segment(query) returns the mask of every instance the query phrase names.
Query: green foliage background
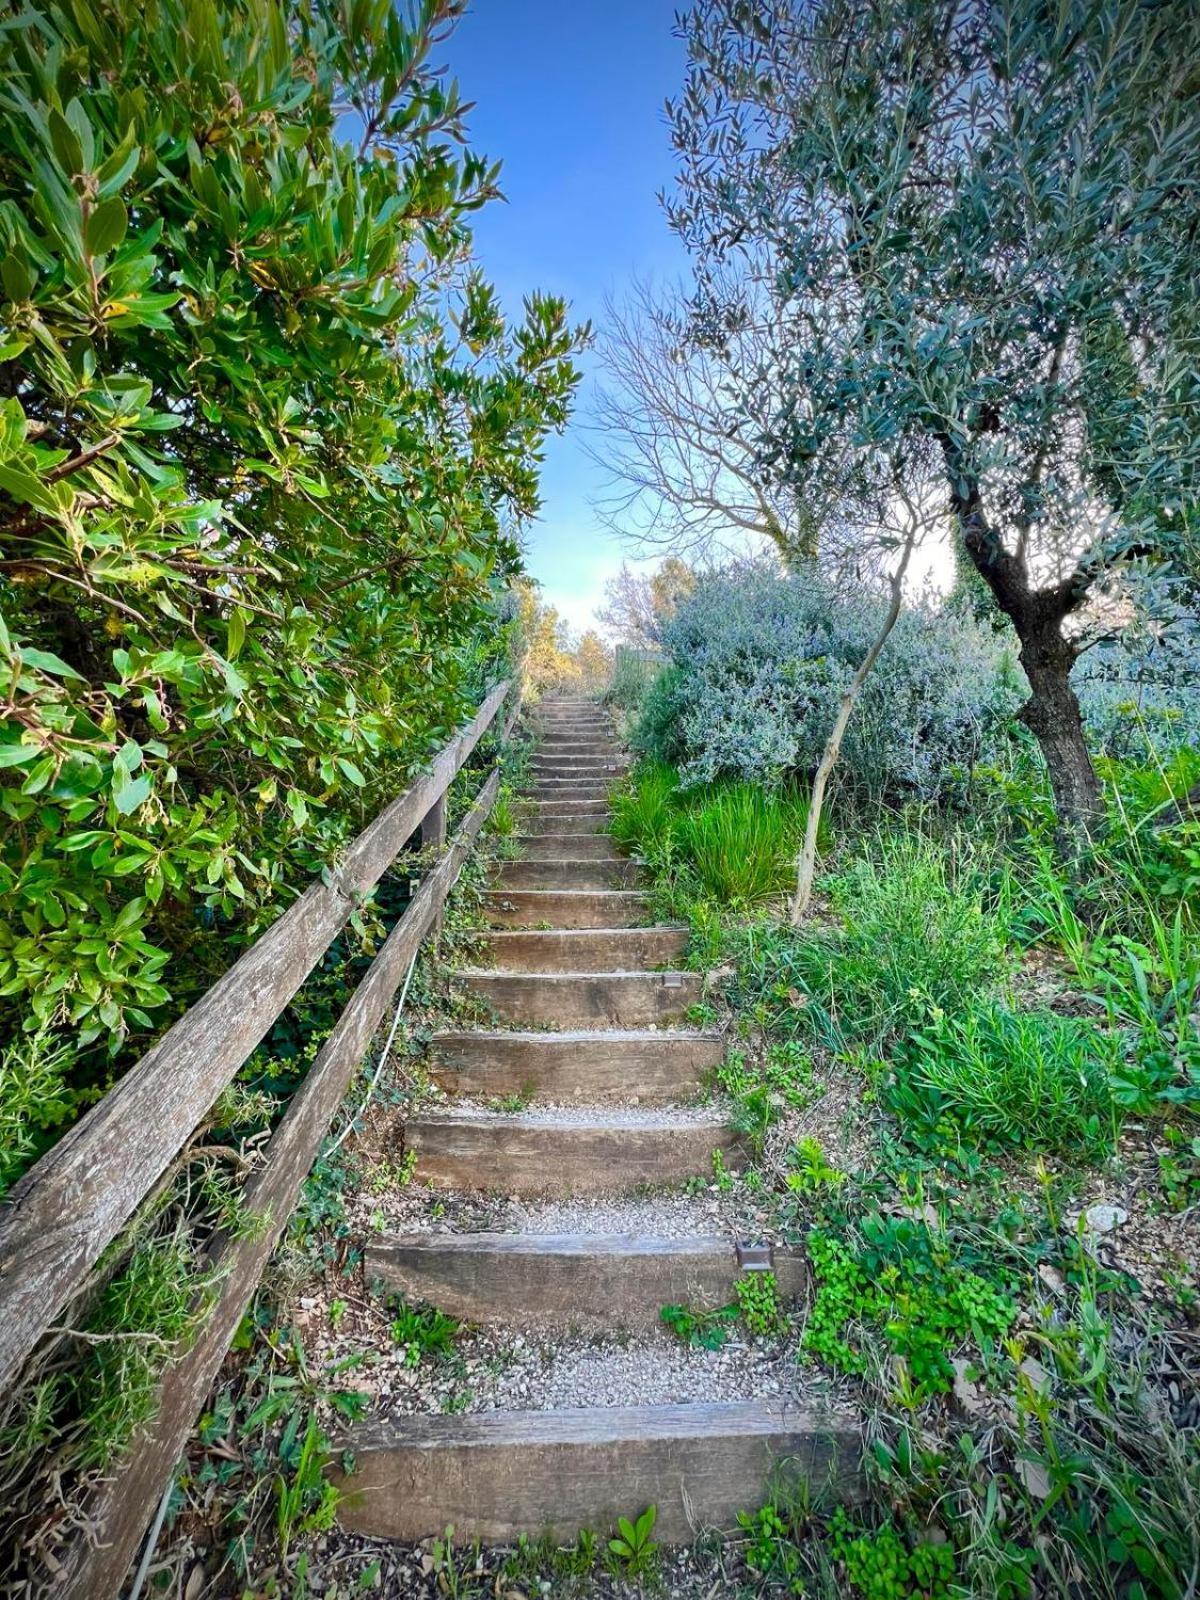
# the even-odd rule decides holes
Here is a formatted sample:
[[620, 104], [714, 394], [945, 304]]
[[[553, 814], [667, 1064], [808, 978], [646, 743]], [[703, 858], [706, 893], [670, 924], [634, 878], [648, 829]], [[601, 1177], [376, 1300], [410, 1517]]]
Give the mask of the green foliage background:
[[89, 1092], [231, 961], [460, 721], [504, 663], [503, 588], [520, 563], [514, 530], [537, 507], [537, 468], [544, 435], [565, 423], [576, 377], [564, 304], [535, 294], [512, 326], [471, 258], [470, 214], [497, 193], [497, 168], [467, 149], [458, 92], [428, 68], [428, 52], [463, 8], [459, 0], [64, 0], [5, 13], [0, 38], [0, 1031], [83, 1052], [65, 1074], [74, 1092]]

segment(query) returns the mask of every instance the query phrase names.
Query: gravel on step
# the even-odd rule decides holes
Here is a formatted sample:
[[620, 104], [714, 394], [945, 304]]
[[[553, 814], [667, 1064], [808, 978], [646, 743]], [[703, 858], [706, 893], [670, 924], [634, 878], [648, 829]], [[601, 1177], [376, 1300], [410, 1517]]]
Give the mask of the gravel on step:
[[716, 1234], [759, 1239], [772, 1237], [770, 1200], [740, 1185], [724, 1191], [711, 1182], [699, 1190], [675, 1186], [647, 1189], [624, 1196], [605, 1196], [523, 1201], [496, 1195], [459, 1194], [413, 1184], [391, 1185], [377, 1192], [360, 1191], [351, 1197], [349, 1207], [354, 1230], [362, 1236], [435, 1230], [458, 1232], [631, 1234], [674, 1239]]
[[319, 1296], [300, 1300], [307, 1357], [312, 1371], [340, 1371], [338, 1386], [355, 1389], [367, 1398], [371, 1416], [398, 1417], [406, 1415], [766, 1399], [813, 1405], [832, 1392], [818, 1373], [800, 1361], [796, 1336], [767, 1341], [751, 1340], [739, 1330], [722, 1349], [710, 1351], [685, 1344], [664, 1329], [629, 1337], [567, 1333], [548, 1337], [473, 1329], [460, 1331], [450, 1351], [441, 1356], [423, 1355], [393, 1337], [390, 1313], [378, 1302], [357, 1301], [332, 1327]]
[[645, 1126], [650, 1123], [659, 1126], [693, 1127], [702, 1126], [721, 1127], [727, 1125], [728, 1113], [721, 1105], [691, 1106], [623, 1106], [538, 1102], [515, 1112], [499, 1111], [485, 1101], [475, 1101], [463, 1096], [455, 1096], [452, 1102], [437, 1103], [431, 1098], [422, 1108], [421, 1115], [448, 1121], [483, 1116], [494, 1117], [499, 1123], [532, 1124], [551, 1126], [573, 1125], [583, 1120], [595, 1126], [619, 1129]]
[[532, 1203], [510, 1202], [502, 1231], [524, 1234], [631, 1235], [676, 1239], [726, 1233], [737, 1234], [741, 1220], [726, 1196], [707, 1190], [699, 1195], [667, 1190], [647, 1195], [624, 1198], [571, 1199]]

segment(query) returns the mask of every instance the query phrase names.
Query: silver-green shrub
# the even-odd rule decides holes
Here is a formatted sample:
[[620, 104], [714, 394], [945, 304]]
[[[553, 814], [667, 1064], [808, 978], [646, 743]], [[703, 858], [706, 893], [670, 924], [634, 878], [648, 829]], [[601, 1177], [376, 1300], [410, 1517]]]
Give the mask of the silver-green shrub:
[[[636, 739], [647, 752], [678, 763], [687, 786], [729, 775], [775, 786], [790, 775], [815, 770], [845, 688], [882, 625], [884, 600], [834, 582], [813, 567], [786, 574], [762, 564], [744, 562], [707, 576], [664, 628], [664, 647], [673, 669], [658, 680], [647, 701]], [[842, 748], [842, 769], [872, 794], [895, 791], [936, 799], [967, 774], [994, 728], [1022, 699], [1010, 650], [990, 627], [948, 610], [922, 604], [906, 606], [857, 704]]]

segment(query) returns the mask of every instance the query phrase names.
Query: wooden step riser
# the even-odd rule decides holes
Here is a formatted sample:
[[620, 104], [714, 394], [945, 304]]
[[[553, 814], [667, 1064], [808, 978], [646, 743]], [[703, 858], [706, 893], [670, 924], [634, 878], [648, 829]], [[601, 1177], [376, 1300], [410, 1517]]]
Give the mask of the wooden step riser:
[[584, 784], [552, 782], [548, 784], [536, 783], [527, 790], [523, 797], [538, 803], [552, 804], [558, 809], [581, 801], [598, 803], [608, 809], [611, 796], [611, 784]]
[[598, 802], [594, 810], [569, 811], [532, 809], [523, 817], [523, 824], [529, 832], [544, 832], [577, 836], [588, 836], [606, 833], [608, 825], [607, 807]]
[[615, 737], [615, 729], [611, 720], [603, 717], [536, 717], [528, 720], [526, 726], [542, 737], [549, 735], [582, 739]]
[[618, 855], [609, 836], [603, 833], [545, 832], [543, 833], [518, 835], [515, 841], [524, 860], [546, 860], [581, 859], [618, 861], [624, 859]]
[[539, 787], [545, 783], [565, 782], [584, 783], [601, 783], [611, 786], [619, 783], [628, 769], [626, 765], [619, 763], [597, 763], [593, 766], [574, 765], [570, 766], [534, 765], [531, 770], [531, 778]]
[[681, 1020], [689, 1008], [704, 996], [704, 977], [698, 973], [615, 973], [611, 974], [475, 972], [455, 975], [455, 987], [480, 1000], [499, 1021], [523, 1027], [631, 1028], [661, 1025]]
[[534, 891], [511, 890], [489, 892], [483, 896], [483, 911], [490, 924], [497, 927], [537, 929], [543, 926], [553, 929], [607, 929], [636, 926], [649, 921], [650, 907], [644, 896], [632, 891]]
[[535, 759], [539, 761], [549, 759], [569, 761], [576, 763], [618, 761], [627, 759], [627, 752], [615, 742], [608, 744], [598, 742], [586, 743], [567, 742], [555, 743], [544, 741], [538, 748]]
[[[364, 1263], [368, 1282], [428, 1303], [457, 1318], [521, 1329], [568, 1328], [643, 1330], [662, 1326], [660, 1312], [664, 1304], [715, 1309], [731, 1303], [740, 1274], [733, 1238], [717, 1236], [677, 1240], [628, 1236], [465, 1234], [425, 1233], [369, 1243]], [[774, 1253], [774, 1271], [779, 1294], [787, 1300], [807, 1295], [807, 1269], [803, 1255], [779, 1248]]]
[[518, 1123], [509, 1117], [493, 1116], [475, 1120], [416, 1118], [405, 1128], [405, 1148], [416, 1152], [415, 1181], [437, 1188], [504, 1193], [524, 1197], [631, 1193], [641, 1187], [671, 1185], [696, 1177], [711, 1177], [713, 1151], [719, 1149], [727, 1166], [737, 1168], [744, 1164], [744, 1153], [738, 1134], [717, 1125], [697, 1124], [593, 1126], [570, 1123]]
[[557, 738], [544, 736], [532, 753], [532, 758], [535, 762], [544, 760], [577, 761], [629, 760], [629, 749], [614, 738], [564, 737]]
[[336, 1453], [348, 1452], [355, 1461], [355, 1474], [337, 1482], [344, 1495], [337, 1514], [343, 1527], [355, 1533], [410, 1542], [441, 1535], [452, 1524], [456, 1541], [506, 1544], [548, 1532], [557, 1542], [571, 1542], [584, 1528], [610, 1535], [619, 1517], [636, 1515], [650, 1503], [658, 1507], [653, 1539], [660, 1544], [689, 1544], [702, 1529], [734, 1530], [739, 1512], [759, 1506], [783, 1478], [797, 1485], [807, 1480], [815, 1500], [828, 1485], [835, 1498], [858, 1498], [861, 1446], [858, 1428], [844, 1415], [811, 1413], [749, 1401], [680, 1406], [604, 1407], [560, 1411], [416, 1417], [359, 1424], [336, 1441]]
[[526, 728], [540, 740], [553, 739], [581, 742], [596, 741], [600, 742], [617, 741], [617, 735], [612, 723], [602, 719], [573, 720], [554, 718], [529, 721]]
[[626, 769], [630, 763], [628, 755], [620, 750], [582, 754], [539, 749], [532, 758], [531, 766], [534, 771], [565, 772], [569, 774], [576, 771], [592, 773], [601, 773], [610, 768]]
[[592, 862], [585, 860], [540, 860], [529, 861], [516, 860], [504, 862], [499, 868], [493, 886], [500, 890], [603, 890], [635, 887], [639, 880], [637, 864], [630, 861]]
[[554, 794], [547, 798], [536, 799], [526, 795], [518, 796], [516, 803], [523, 808], [523, 814], [531, 816], [552, 815], [589, 816], [607, 819], [610, 814], [609, 796], [606, 789], [604, 794], [593, 798], [581, 797], [572, 794], [564, 796]]
[[479, 954], [473, 965], [506, 971], [532, 973], [639, 972], [680, 963], [689, 941], [688, 928], [662, 927], [633, 929], [528, 931], [497, 933], [481, 942]]
[[431, 1043], [429, 1074], [442, 1089], [480, 1099], [518, 1094], [551, 1102], [599, 1102], [636, 1096], [639, 1103], [662, 1104], [690, 1099], [725, 1057], [725, 1045], [721, 1037], [692, 1032], [579, 1032], [553, 1033], [481, 1030], [439, 1033]]

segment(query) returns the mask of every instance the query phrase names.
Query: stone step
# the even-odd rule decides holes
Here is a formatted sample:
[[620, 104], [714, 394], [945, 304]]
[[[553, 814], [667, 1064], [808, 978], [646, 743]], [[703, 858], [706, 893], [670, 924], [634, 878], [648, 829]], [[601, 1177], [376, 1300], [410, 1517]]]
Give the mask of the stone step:
[[522, 858], [528, 860], [551, 860], [578, 859], [615, 861], [626, 859], [617, 854], [610, 836], [601, 832], [580, 833], [572, 830], [520, 834], [515, 837], [515, 842], [520, 849]]
[[420, 1115], [406, 1123], [404, 1149], [416, 1153], [415, 1181], [435, 1187], [505, 1193], [517, 1196], [622, 1193], [647, 1185], [660, 1186], [711, 1175], [713, 1151], [720, 1150], [727, 1167], [745, 1164], [741, 1136], [710, 1115], [659, 1110], [609, 1111], [594, 1108], [569, 1112], [493, 1113], [466, 1109]]
[[481, 1098], [519, 1094], [561, 1102], [637, 1097], [639, 1102], [658, 1103], [689, 1099], [725, 1057], [725, 1042], [719, 1034], [686, 1030], [591, 1030], [569, 1031], [464, 1030], [437, 1033], [432, 1040], [429, 1067], [431, 1078], [445, 1090]]
[[669, 1405], [485, 1412], [440, 1416], [383, 1417], [355, 1425], [336, 1441], [336, 1453], [353, 1457], [355, 1472], [340, 1480], [339, 1522], [351, 1532], [409, 1542], [440, 1535], [452, 1524], [456, 1541], [506, 1544], [547, 1533], [557, 1542], [570, 1542], [585, 1528], [609, 1535], [619, 1518], [637, 1516], [649, 1503], [658, 1507], [653, 1539], [660, 1544], [690, 1543], [701, 1530], [732, 1530], [739, 1511], [754, 1509], [784, 1480], [810, 1484], [814, 1500], [828, 1483], [841, 1498], [858, 1494], [861, 1441], [856, 1421], [844, 1413], [743, 1401]]
[[[469, 1321], [497, 1323], [517, 1328], [583, 1327], [610, 1330], [659, 1328], [664, 1304], [715, 1309], [733, 1302], [735, 1283], [744, 1270], [739, 1264], [736, 1241], [730, 1236], [715, 1235], [669, 1238], [624, 1234], [453, 1233], [439, 1229], [370, 1241], [365, 1250], [366, 1281], [428, 1303], [453, 1316]], [[779, 1247], [772, 1254], [778, 1293], [787, 1300], [807, 1294], [807, 1265], [803, 1253]]]
[[[532, 831], [544, 831], [557, 834], [588, 835], [605, 834], [608, 826], [608, 811], [604, 802], [586, 802], [587, 810], [582, 805], [571, 811], [547, 808], [540, 805], [528, 812], [523, 819], [524, 825]], [[550, 807], [556, 806], [558, 802], [551, 802]]]
[[563, 858], [543, 860], [514, 860], [502, 862], [494, 878], [494, 887], [501, 890], [555, 889], [594, 890], [629, 888], [638, 883], [638, 868], [636, 863], [624, 859], [597, 862], [584, 859]]
[[510, 972], [556, 973], [615, 972], [638, 972], [678, 963], [689, 943], [690, 931], [686, 926], [656, 926], [635, 928], [515, 931], [491, 933], [481, 945], [479, 965]]
[[513, 972], [460, 969], [452, 974], [455, 985], [485, 1004], [498, 1020], [522, 1026], [593, 1027], [640, 1027], [677, 1021], [704, 996], [705, 976], [697, 972]]
[[493, 926], [532, 929], [615, 928], [637, 926], [650, 920], [650, 906], [644, 895], [630, 890], [514, 890], [492, 890], [483, 896], [483, 911]]

